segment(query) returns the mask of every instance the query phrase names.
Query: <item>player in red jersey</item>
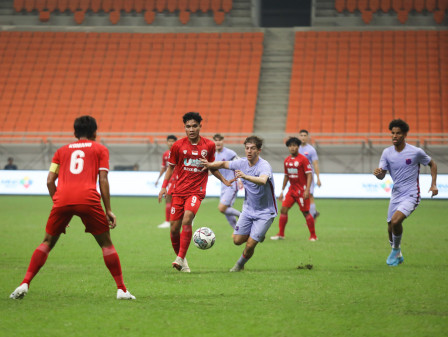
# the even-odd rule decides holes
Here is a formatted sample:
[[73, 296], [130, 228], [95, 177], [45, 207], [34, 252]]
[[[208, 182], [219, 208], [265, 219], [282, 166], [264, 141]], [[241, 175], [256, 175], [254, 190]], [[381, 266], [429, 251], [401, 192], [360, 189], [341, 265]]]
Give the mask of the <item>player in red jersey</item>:
[[[280, 240], [284, 239], [284, 233], [288, 218], [288, 211], [296, 201], [305, 218], [311, 235], [309, 239], [311, 241], [316, 241], [314, 218], [310, 213], [310, 189], [312, 181], [312, 168], [307, 158], [298, 152], [301, 142], [298, 138], [292, 137], [285, 143], [289, 150], [290, 154], [284, 161], [284, 166], [285, 174], [282, 187], [282, 191], [279, 197], [280, 202], [283, 200], [279, 222], [279, 233], [275, 236], [270, 237], [273, 240]], [[284, 199], [283, 198], [283, 192], [289, 180], [290, 184], [290, 187]]]
[[[158, 228], [170, 228], [170, 216], [172, 197], [172, 191], [174, 188], [175, 183], [177, 179], [177, 175], [174, 171], [173, 174], [167, 186], [167, 195], [165, 205], [165, 220], [162, 224], [158, 225]], [[162, 160], [162, 164], [159, 176], [154, 184], [157, 188], [158, 182], [162, 175], [166, 172], [168, 165], [167, 163], [169, 159], [170, 155], [170, 151], [173, 145], [177, 141], [177, 137], [173, 135], [169, 135], [167, 138], [167, 142], [168, 150], [163, 153]]]
[[[199, 113], [193, 112], [188, 112], [183, 117], [183, 121], [187, 137], [185, 137], [175, 142], [171, 149], [170, 157], [168, 163], [169, 165], [165, 175], [162, 187], [159, 193], [159, 203], [167, 194], [166, 188], [175, 168], [176, 168], [178, 177], [173, 193], [170, 221], [171, 225], [170, 235], [173, 248], [177, 256], [174, 262], [172, 263], [173, 267], [182, 272], [191, 272], [185, 257], [190, 244], [192, 233], [192, 223], [195, 216], [206, 193], [206, 188], [208, 177], [208, 170], [202, 170], [203, 166], [200, 159], [204, 158], [211, 162], [215, 160], [215, 143], [212, 141], [200, 136], [202, 118]], [[211, 170], [212, 174], [229, 187], [232, 181], [228, 181], [222, 176], [218, 170]]]
[[[83, 116], [76, 119], [74, 123], [74, 133], [78, 141], [64, 146], [57, 150], [53, 158], [47, 180], [47, 186], [53, 202], [53, 206], [47, 222], [44, 240], [33, 253], [27, 272], [20, 286], [9, 297], [13, 299], [21, 299], [27, 294], [30, 283], [40, 269], [45, 263], [49, 253], [56, 244], [61, 234], [65, 232], [70, 221], [74, 215], [79, 216], [85, 226], [85, 231], [92, 234], [102, 249], [104, 260], [117, 285], [117, 299], [136, 299], [124, 285], [119, 257], [111, 241], [110, 230], [116, 227], [116, 217], [111, 209], [108, 177], [109, 163], [109, 153], [106, 147], [99, 143], [95, 142], [97, 126], [95, 118], [88, 116]], [[98, 175], [101, 196], [96, 189]], [[101, 205], [101, 197], [107, 212], [105, 213]], [[55, 185], [58, 178], [58, 186]]]

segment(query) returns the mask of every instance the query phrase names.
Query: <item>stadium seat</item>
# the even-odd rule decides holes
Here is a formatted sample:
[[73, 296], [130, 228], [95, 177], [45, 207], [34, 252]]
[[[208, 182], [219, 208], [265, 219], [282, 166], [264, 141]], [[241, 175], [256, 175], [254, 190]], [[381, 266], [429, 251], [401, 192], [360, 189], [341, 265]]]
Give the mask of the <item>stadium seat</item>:
[[345, 0], [335, 0], [335, 8], [338, 12], [342, 13], [344, 11], [345, 7]]

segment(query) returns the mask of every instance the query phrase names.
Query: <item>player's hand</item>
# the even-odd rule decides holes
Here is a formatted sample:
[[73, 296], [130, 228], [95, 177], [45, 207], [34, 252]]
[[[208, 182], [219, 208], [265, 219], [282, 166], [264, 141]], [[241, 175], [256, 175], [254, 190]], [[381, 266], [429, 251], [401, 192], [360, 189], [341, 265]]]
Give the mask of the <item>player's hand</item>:
[[376, 168], [373, 172], [374, 175], [379, 179], [383, 179], [385, 177], [386, 171], [381, 168]]
[[437, 186], [431, 186], [429, 190], [428, 191], [428, 192], [432, 192], [431, 198], [437, 195], [438, 195], [438, 190]]
[[158, 179], [155, 183], [155, 187], [159, 186], [158, 185]]
[[305, 200], [308, 199], [309, 199], [310, 195], [310, 191], [309, 190], [305, 190], [303, 195]]
[[282, 191], [279, 196], [278, 199], [279, 201], [283, 201], [283, 191]]
[[240, 180], [238, 180], [237, 186], [238, 184], [238, 189], [241, 190], [244, 188], [244, 185], [242, 181]]
[[235, 170], [235, 177], [238, 178], [245, 179], [246, 175], [240, 170]]
[[206, 160], [208, 159], [202, 158], [198, 159], [200, 160], [202, 165], [203, 165], [203, 167], [201, 171], [205, 171], [205, 170], [209, 169], [209, 168], [211, 164], [211, 163]]
[[158, 201], [159, 203], [163, 200], [161, 199], [166, 199], [166, 197], [167, 193], [166, 188], [161, 188], [161, 189], [158, 196]]
[[106, 214], [107, 219], [109, 224], [109, 228], [112, 229], [114, 229], [115, 228], [117, 224], [117, 220], [116, 217], [112, 211], [107, 211]]
[[317, 178], [317, 182], [316, 183], [318, 187], [321, 187], [321, 182], [319, 178]]
[[228, 180], [224, 179], [223, 183], [228, 187], [229, 187], [231, 186], [233, 182], [235, 182], [237, 178], [232, 178], [234, 179]]

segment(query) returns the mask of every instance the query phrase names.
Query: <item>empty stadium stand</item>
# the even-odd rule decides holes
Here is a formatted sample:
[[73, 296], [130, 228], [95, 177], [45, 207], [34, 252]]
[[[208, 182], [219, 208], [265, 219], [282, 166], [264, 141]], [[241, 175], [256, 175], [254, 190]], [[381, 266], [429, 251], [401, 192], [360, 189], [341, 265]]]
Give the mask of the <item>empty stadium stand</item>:
[[202, 130], [209, 131], [252, 133], [262, 53], [263, 33], [209, 33], [169, 34], [26, 32], [0, 32], [0, 72], [6, 76], [0, 77], [0, 131], [31, 132], [71, 131], [74, 118], [82, 114], [91, 114], [97, 118], [103, 132], [122, 132], [126, 133], [145, 132], [165, 132], [182, 131], [181, 116], [188, 111], [201, 111], [207, 121]]
[[429, 138], [429, 133], [448, 133], [448, 31], [353, 31], [351, 32], [296, 32], [293, 67], [292, 71], [286, 132], [294, 133], [300, 128], [310, 129], [315, 133], [378, 133], [386, 131], [391, 118], [404, 118], [411, 126], [412, 132], [425, 134], [425, 138]]

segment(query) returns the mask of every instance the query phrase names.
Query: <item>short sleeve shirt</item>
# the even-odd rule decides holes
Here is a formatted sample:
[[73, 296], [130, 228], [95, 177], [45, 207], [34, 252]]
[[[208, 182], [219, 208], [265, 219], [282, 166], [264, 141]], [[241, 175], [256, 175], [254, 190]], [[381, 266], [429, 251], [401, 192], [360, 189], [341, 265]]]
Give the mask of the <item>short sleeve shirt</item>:
[[284, 164], [284, 172], [288, 177], [290, 184], [290, 190], [297, 192], [299, 191], [303, 191], [306, 189], [307, 179], [306, 173], [312, 173], [312, 169], [308, 159], [304, 156], [300, 154], [296, 157], [289, 156], [285, 159]]
[[383, 152], [380, 160], [379, 167], [390, 172], [393, 182], [392, 196], [391, 200], [400, 200], [408, 197], [420, 199], [420, 189], [419, 182], [420, 164], [428, 165], [431, 159], [422, 149], [408, 144], [406, 144], [404, 149], [400, 152], [396, 151], [394, 146], [386, 148]]
[[212, 163], [215, 159], [215, 144], [214, 142], [203, 137], [200, 137], [198, 144], [192, 144], [187, 137], [185, 137], [175, 142], [172, 147], [168, 163], [171, 165], [175, 165], [178, 178], [173, 192], [173, 196], [184, 196], [197, 195], [202, 198], [205, 197], [208, 178], [208, 170], [202, 171], [203, 166], [199, 159], [203, 158]]
[[318, 156], [316, 151], [314, 147], [312, 145], [308, 144], [299, 147], [299, 153], [305, 156], [308, 160], [311, 166], [313, 172], [314, 174], [314, 170], [313, 161], [318, 160]]
[[109, 151], [105, 146], [94, 141], [86, 140], [81, 140], [62, 147], [57, 150], [51, 162], [59, 165], [58, 180], [56, 193], [53, 197], [53, 203], [54, 207], [59, 207], [68, 205], [89, 204], [96, 204], [101, 202], [101, 197], [97, 190], [97, 185], [98, 175], [100, 170], [109, 171]]
[[229, 163], [229, 168], [232, 170], [240, 170], [246, 175], [258, 177], [262, 175], [266, 175], [269, 177], [265, 185], [258, 185], [245, 179], [242, 179], [245, 189], [245, 198], [243, 206], [243, 212], [250, 217], [258, 218], [267, 217], [265, 216], [274, 217], [277, 215], [277, 206], [274, 191], [274, 185], [272, 169], [269, 163], [260, 157], [258, 161], [254, 166], [250, 166], [247, 158], [241, 158]]

